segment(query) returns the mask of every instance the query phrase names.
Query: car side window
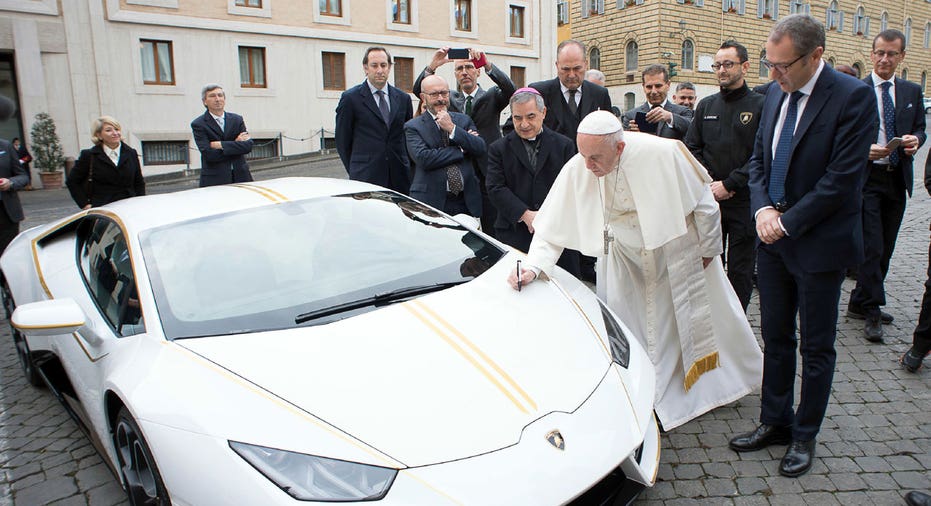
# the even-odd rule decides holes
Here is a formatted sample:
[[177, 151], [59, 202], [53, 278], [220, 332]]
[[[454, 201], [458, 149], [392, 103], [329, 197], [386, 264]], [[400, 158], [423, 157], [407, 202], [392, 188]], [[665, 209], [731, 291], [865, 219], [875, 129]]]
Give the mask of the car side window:
[[133, 270], [125, 237], [117, 224], [107, 219], [96, 217], [86, 218], [78, 230], [77, 256], [81, 272], [91, 297], [104, 317], [116, 333], [121, 336], [133, 335], [145, 331]]

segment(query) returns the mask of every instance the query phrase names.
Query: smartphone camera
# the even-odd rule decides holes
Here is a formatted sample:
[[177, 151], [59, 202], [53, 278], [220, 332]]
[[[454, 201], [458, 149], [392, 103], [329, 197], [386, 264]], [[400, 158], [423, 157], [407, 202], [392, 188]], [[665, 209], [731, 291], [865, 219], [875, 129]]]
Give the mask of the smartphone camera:
[[468, 48], [450, 48], [447, 53], [447, 58], [452, 60], [457, 59], [470, 59], [470, 53]]

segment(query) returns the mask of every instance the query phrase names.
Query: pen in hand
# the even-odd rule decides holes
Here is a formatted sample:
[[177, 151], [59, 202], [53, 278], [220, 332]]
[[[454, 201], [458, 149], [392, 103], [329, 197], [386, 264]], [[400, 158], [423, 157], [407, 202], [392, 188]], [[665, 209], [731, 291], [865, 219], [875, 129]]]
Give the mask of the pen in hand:
[[521, 275], [520, 260], [518, 258], [517, 263], [517, 289], [520, 293], [522, 284]]

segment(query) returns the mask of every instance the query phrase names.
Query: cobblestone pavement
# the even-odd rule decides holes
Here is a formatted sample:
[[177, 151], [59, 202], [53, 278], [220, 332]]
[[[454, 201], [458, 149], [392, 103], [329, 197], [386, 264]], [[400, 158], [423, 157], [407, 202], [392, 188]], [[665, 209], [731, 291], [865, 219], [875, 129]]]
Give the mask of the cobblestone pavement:
[[[886, 344], [870, 344], [862, 338], [862, 322], [841, 316], [838, 323], [837, 362], [832, 399], [819, 439], [816, 463], [810, 473], [798, 479], [781, 478], [776, 469], [785, 447], [738, 455], [727, 448], [727, 440], [735, 433], [753, 429], [759, 413], [758, 393], [707, 414], [663, 436], [661, 465], [656, 485], [641, 496], [640, 505], [738, 504], [899, 505], [908, 490], [931, 490], [931, 359], [918, 374], [906, 373], [896, 362], [910, 345], [922, 293], [928, 259], [928, 227], [931, 222], [931, 200], [918, 177], [915, 194], [909, 204], [887, 282], [887, 310], [896, 320], [886, 327]], [[0, 505], [79, 505], [108, 506], [125, 504], [120, 486], [83, 435], [46, 390], [31, 388], [22, 377], [6, 321], [0, 321]], [[64, 191], [24, 192], [23, 197], [30, 226], [69, 214], [74, 208]], [[257, 179], [299, 174], [343, 177], [337, 161], [321, 161], [304, 166], [256, 173]], [[149, 186], [151, 193], [191, 188], [196, 184], [190, 181]], [[755, 295], [748, 314], [755, 331], [759, 334], [759, 308]], [[854, 282], [847, 279], [840, 304], [843, 310]], [[927, 147], [921, 151], [916, 167], [923, 167]]]

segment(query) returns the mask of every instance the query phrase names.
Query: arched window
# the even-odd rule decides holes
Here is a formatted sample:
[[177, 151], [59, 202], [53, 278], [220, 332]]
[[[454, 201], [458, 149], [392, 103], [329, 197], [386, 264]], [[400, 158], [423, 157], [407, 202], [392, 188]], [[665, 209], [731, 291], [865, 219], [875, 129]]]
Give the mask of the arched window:
[[760, 52], [759, 65], [759, 77], [764, 78], [769, 78], [769, 71], [763, 63], [762, 63], [765, 58], [766, 54], [765, 50]]
[[863, 7], [859, 6], [857, 9], [855, 18], [854, 19], [854, 33], [858, 35], [864, 34], [865, 30], [865, 12]]
[[625, 110], [632, 110], [635, 106], [635, 100], [636, 98], [634, 92], [625, 93], [624, 98]]
[[884, 11], [881, 15], [881, 24], [880, 31], [884, 31], [888, 29], [888, 13]]
[[926, 87], [927, 81], [927, 72], [923, 71], [921, 75], [921, 90], [924, 95]]
[[829, 65], [833, 68], [836, 67], [835, 59], [833, 57], [829, 57], [827, 61]]
[[829, 5], [826, 11], [826, 17], [825, 28], [829, 30], [837, 30], [839, 23], [839, 15], [838, 8], [836, 0], [833, 0]]
[[862, 66], [859, 62], [851, 64], [853, 69], [854, 69], [856, 73], [858, 78], [863, 75], [862, 74]]
[[684, 70], [692, 70], [694, 67], [694, 44], [691, 40], [685, 39], [682, 44], [682, 56], [680, 69]]
[[906, 69], [902, 69], [901, 74], [901, 78], [904, 80], [908, 80], [908, 70]]
[[638, 44], [634, 41], [629, 41], [626, 47], [625, 53], [625, 57], [626, 61], [625, 70], [629, 72], [636, 71], [638, 68]]
[[594, 69], [600, 70], [600, 48], [594, 47], [590, 50], [589, 61], [589, 68]]
[[911, 18], [907, 18], [905, 22], [904, 27], [905, 43], [905, 47], [909, 47], [911, 43], [912, 22]]

